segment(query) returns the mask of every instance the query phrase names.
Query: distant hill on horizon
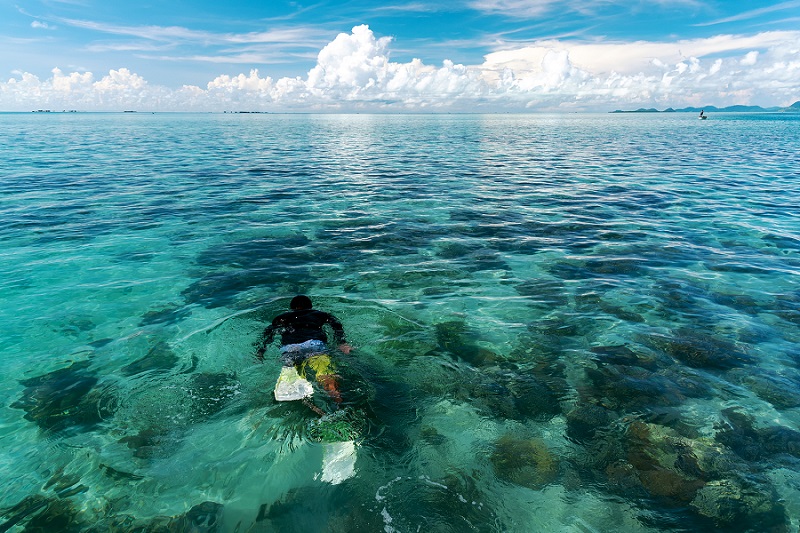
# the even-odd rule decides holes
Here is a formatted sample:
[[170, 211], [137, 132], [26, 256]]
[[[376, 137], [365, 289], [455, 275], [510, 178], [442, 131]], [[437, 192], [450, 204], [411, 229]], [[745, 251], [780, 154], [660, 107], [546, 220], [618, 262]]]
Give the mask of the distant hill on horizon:
[[716, 112], [738, 112], [742, 113], [751, 112], [800, 112], [800, 100], [787, 107], [774, 107], [764, 108], [760, 106], [753, 106], [737, 105], [720, 108], [711, 105], [702, 107], [689, 107], [678, 109], [668, 108], [661, 111], [654, 108], [642, 108], [635, 110], [615, 110], [610, 113], [659, 113], [682, 112], [691, 112], [698, 113], [702, 110], [707, 113]]

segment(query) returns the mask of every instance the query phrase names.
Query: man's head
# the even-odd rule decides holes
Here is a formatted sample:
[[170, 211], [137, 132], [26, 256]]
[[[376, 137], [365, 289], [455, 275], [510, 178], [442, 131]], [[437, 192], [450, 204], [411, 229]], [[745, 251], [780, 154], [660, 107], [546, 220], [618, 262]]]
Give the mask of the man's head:
[[307, 296], [303, 295], [298, 295], [293, 298], [290, 303], [290, 310], [301, 310], [312, 309], [312, 303], [311, 299]]

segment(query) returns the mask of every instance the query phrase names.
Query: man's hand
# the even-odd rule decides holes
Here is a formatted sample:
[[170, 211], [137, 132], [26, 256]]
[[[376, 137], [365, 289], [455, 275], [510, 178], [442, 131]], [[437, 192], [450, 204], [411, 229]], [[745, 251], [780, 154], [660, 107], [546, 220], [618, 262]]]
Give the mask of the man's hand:
[[352, 349], [350, 345], [346, 343], [341, 343], [338, 347], [339, 350], [346, 355], [350, 353]]
[[266, 346], [262, 346], [258, 348], [255, 354], [255, 358], [258, 362], [263, 363], [264, 361], [264, 355], [266, 351]]

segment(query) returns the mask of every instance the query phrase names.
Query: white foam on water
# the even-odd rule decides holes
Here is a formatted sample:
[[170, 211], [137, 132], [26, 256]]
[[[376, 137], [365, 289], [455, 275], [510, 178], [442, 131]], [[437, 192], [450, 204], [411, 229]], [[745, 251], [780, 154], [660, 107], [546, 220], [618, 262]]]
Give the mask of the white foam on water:
[[375, 499], [379, 502], [385, 500], [387, 496], [381, 495], [381, 491], [387, 490], [395, 483], [403, 479], [399, 476], [392, 480], [388, 483], [378, 488], [376, 492]]
[[384, 533], [393, 533], [397, 530], [391, 526], [393, 519], [385, 507], [380, 511], [384, 521], [385, 526], [384, 527]]
[[422, 475], [418, 478], [427, 484], [432, 486], [441, 488], [447, 490], [449, 489], [446, 485], [432, 481], [429, 477], [425, 475]]

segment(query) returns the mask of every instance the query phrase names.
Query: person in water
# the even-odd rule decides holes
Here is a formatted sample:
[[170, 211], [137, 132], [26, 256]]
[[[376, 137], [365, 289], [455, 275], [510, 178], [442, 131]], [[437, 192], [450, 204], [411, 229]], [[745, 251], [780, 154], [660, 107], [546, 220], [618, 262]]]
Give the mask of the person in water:
[[311, 299], [304, 295], [297, 295], [290, 301], [290, 311], [277, 316], [263, 332], [261, 339], [257, 344], [256, 358], [263, 362], [266, 349], [273, 341], [276, 334], [280, 334], [281, 341], [280, 352], [284, 366], [294, 366], [299, 376], [305, 377], [309, 369], [314, 372], [315, 378], [337, 404], [342, 401], [338, 386], [338, 378], [334, 364], [329, 354], [328, 338], [323, 328], [326, 324], [331, 328], [335, 342], [342, 353], [349, 354], [352, 348], [346, 341], [343, 327], [340, 321], [331, 314], [314, 309]]

